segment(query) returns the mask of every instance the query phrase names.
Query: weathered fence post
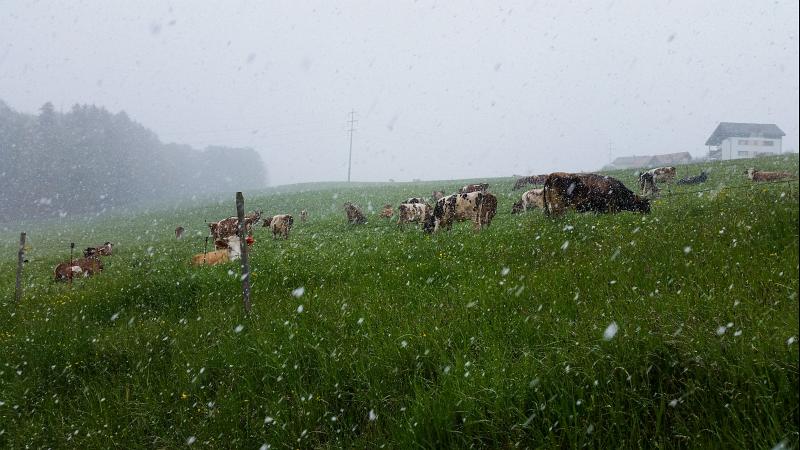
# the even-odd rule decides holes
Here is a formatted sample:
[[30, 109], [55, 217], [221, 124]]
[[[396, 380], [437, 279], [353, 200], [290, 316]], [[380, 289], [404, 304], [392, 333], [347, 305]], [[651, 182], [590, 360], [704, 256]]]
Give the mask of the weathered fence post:
[[20, 302], [22, 294], [22, 274], [24, 259], [24, 250], [26, 239], [26, 233], [22, 232], [20, 235], [20, 240], [18, 254], [18, 265], [16, 275], [15, 298], [15, 302], [18, 303]]
[[240, 239], [241, 255], [241, 276], [243, 292], [243, 300], [245, 312], [249, 314], [251, 309], [250, 296], [250, 275], [246, 237], [246, 227], [244, 215], [244, 201], [242, 192], [236, 192], [236, 203], [238, 222], [238, 234]]
[[206, 236], [205, 238], [203, 255], [203, 265], [206, 265], [207, 257], [207, 247], [209, 236]]
[[70, 285], [72, 284], [72, 280], [74, 276], [74, 272], [72, 270], [72, 266], [74, 265], [73, 258], [73, 252], [75, 245], [74, 241], [70, 243], [69, 271], [69, 278], [68, 280]]

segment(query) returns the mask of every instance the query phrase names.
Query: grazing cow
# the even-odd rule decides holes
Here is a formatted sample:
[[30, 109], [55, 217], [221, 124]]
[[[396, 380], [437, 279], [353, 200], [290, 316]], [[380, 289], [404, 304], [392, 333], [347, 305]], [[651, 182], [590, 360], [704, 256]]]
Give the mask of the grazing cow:
[[346, 214], [347, 222], [352, 225], [361, 224], [366, 224], [366, 219], [363, 213], [359, 207], [355, 205], [350, 202], [346, 202], [343, 206]]
[[639, 176], [638, 181], [640, 189], [641, 195], [647, 197], [655, 197], [659, 195], [660, 190], [655, 182], [655, 178], [653, 174], [649, 172], [644, 172]]
[[441, 198], [434, 207], [433, 213], [429, 215], [423, 226], [424, 231], [430, 233], [438, 231], [442, 227], [448, 230], [451, 229], [454, 221], [473, 220], [476, 230], [481, 227], [480, 213], [485, 194], [481, 191], [468, 193], [454, 194]]
[[432, 197], [434, 201], [435, 202], [436, 202], [440, 199], [445, 196], [444, 192], [442, 191], [432, 191]]
[[407, 199], [404, 203], [409, 204], [413, 204], [420, 203], [422, 204], [427, 203], [426, 199], [425, 199], [421, 197], [412, 197]]
[[105, 242], [104, 244], [93, 247], [89, 247], [84, 250], [83, 253], [86, 258], [93, 256], [111, 256], [112, 252], [113, 244], [110, 242]]
[[87, 277], [99, 273], [103, 270], [103, 265], [98, 256], [97, 255], [88, 257], [76, 259], [58, 264], [54, 272], [54, 277], [55, 281], [68, 281], [77, 276]]
[[748, 168], [745, 173], [749, 179], [755, 182], [770, 181], [774, 181], [792, 177], [792, 176], [789, 172], [781, 171], [763, 171], [757, 170], [753, 168]]
[[477, 184], [470, 184], [466, 185], [459, 189], [458, 193], [461, 194], [465, 193], [478, 192], [484, 192], [488, 189], [489, 185], [486, 183], [481, 183]]
[[273, 238], [276, 238], [281, 235], [283, 238], [288, 239], [289, 232], [293, 224], [293, 216], [288, 214], [283, 214], [265, 218], [262, 227], [269, 227], [272, 232]]
[[432, 214], [432, 207], [426, 203], [404, 203], [399, 205], [398, 210], [398, 218], [397, 225], [403, 225], [409, 223], [423, 223], [427, 220], [429, 215]]
[[655, 182], [662, 182], [671, 183], [674, 179], [676, 175], [676, 171], [675, 167], [660, 167], [651, 169], [647, 171], [642, 174], [648, 173], [652, 175]]
[[175, 229], [175, 235], [176, 239], [180, 239], [182, 238], [185, 231], [184, 227], [180, 226]]
[[306, 209], [304, 209], [300, 211], [300, 217], [301, 223], [305, 223], [307, 219], [308, 215], [308, 213]]
[[[239, 225], [237, 217], [229, 217], [229, 218], [216, 222], [211, 222], [207, 223], [210, 229], [211, 234], [215, 241], [237, 234]], [[262, 212], [259, 210], [247, 214], [244, 218], [244, 225], [248, 235], [252, 235], [252, 226], [261, 219]]]
[[386, 219], [393, 217], [394, 213], [393, 205], [389, 204], [385, 204], [382, 209], [381, 213], [378, 215], [382, 218], [388, 218]]
[[703, 171], [698, 175], [692, 176], [680, 179], [677, 182], [678, 185], [690, 185], [703, 183], [707, 181], [707, 172]]
[[514, 203], [511, 213], [514, 214], [521, 212], [527, 212], [528, 208], [543, 208], [543, 189], [532, 189], [523, 193], [520, 200]]
[[214, 265], [239, 259], [241, 256], [241, 245], [239, 237], [235, 235], [224, 238], [225, 248], [221, 250], [197, 254], [192, 257], [191, 265], [195, 266], [208, 265]]
[[544, 208], [545, 212], [552, 216], [558, 216], [563, 214], [568, 207], [580, 212], [588, 212], [613, 213], [625, 210], [646, 213], [650, 213], [650, 205], [649, 200], [638, 196], [625, 187], [623, 183], [611, 177], [594, 174], [551, 173], [546, 179], [543, 190]]
[[547, 175], [543, 174], [544, 175], [527, 176], [518, 178], [515, 183], [512, 189], [515, 190], [521, 189], [527, 185], [543, 185]]
[[497, 197], [490, 193], [485, 193], [478, 215], [479, 227], [488, 227], [491, 223], [497, 211]]

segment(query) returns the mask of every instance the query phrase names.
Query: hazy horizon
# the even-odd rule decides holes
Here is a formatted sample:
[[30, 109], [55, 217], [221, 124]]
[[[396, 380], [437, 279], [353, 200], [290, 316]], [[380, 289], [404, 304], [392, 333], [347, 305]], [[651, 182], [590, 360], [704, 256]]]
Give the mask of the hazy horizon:
[[611, 2], [600, 4], [549, 2], [504, 2], [502, 6], [479, 3], [467, 7], [423, 1], [403, 3], [342, 2], [334, 4], [308, 2], [226, 3], [223, 8], [189, 2], [0, 2], [0, 98], [19, 112], [34, 113], [48, 100], [64, 111], [76, 103], [96, 104], [114, 112], [124, 110], [134, 120], [155, 131], [162, 140], [201, 148], [211, 145], [255, 148], [264, 160], [271, 185], [346, 179], [349, 112], [354, 109], [353, 181], [428, 180], [508, 176], [513, 174], [598, 169], [614, 157], [687, 151], [696, 157], [706, 154], [705, 141], [719, 122], [776, 123], [785, 133], [783, 151], [798, 150], [798, 3], [789, 1], [755, 5], [743, 2]]

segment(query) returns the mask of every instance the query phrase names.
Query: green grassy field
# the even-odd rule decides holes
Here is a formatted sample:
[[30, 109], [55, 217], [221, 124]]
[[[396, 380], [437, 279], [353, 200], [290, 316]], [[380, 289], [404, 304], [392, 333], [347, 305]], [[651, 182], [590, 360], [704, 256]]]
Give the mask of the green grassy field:
[[[742, 162], [704, 164], [712, 170], [708, 184], [676, 188], [653, 203], [652, 214], [569, 214], [553, 221], [537, 211], [511, 216], [513, 179], [488, 180], [501, 205], [492, 227], [475, 234], [467, 222], [432, 237], [411, 226], [402, 229], [377, 217], [380, 206], [437, 189], [452, 191], [464, 182], [306, 185], [246, 194], [247, 209], [262, 208], [267, 214], [295, 213], [295, 227], [288, 241], [272, 241], [266, 229], [258, 229], [251, 254], [253, 313], [243, 315], [238, 265], [190, 268], [190, 256], [203, 250], [204, 221], [234, 215], [233, 193], [223, 202], [194, 202], [182, 208], [28, 224], [8, 224], [1, 234], [0, 289], [0, 447], [148, 447], [311, 448], [588, 447], [593, 448], [658, 447], [769, 448], [780, 443], [798, 447], [798, 182], [755, 185], [744, 178]], [[53, 266], [68, 257], [70, 240], [83, 247], [109, 240], [117, 245], [102, 274], [67, 285], [52, 282]], [[32, 238], [22, 304], [13, 304], [17, 234], [24, 229]], [[347, 227], [341, 205], [348, 200], [374, 209], [367, 226]], [[756, 161], [757, 167], [798, 172], [797, 154]], [[608, 172], [634, 188], [633, 171]], [[190, 237], [177, 242], [172, 233], [178, 224], [188, 228]], [[678, 177], [700, 173], [700, 165], [679, 167]], [[297, 212], [308, 208], [311, 221], [299, 224]]]

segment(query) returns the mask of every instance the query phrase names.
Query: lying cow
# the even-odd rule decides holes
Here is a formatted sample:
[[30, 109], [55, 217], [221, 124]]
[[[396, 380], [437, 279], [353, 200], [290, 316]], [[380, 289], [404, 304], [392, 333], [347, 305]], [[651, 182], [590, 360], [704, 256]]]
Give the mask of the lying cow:
[[400, 226], [409, 223], [423, 223], [427, 220], [429, 215], [432, 214], [432, 207], [426, 203], [404, 203], [399, 205], [398, 210], [398, 219], [397, 224]]
[[385, 218], [389, 219], [389, 218], [393, 217], [394, 213], [393, 205], [389, 204], [385, 204], [382, 209], [379, 215], [381, 218]]
[[60, 263], [55, 267], [54, 276], [55, 281], [68, 281], [78, 276], [87, 277], [99, 273], [103, 270], [103, 265], [98, 256], [93, 256], [82, 258]]
[[113, 244], [110, 242], [105, 242], [104, 244], [93, 247], [89, 247], [84, 250], [83, 253], [86, 258], [93, 256], [111, 256], [112, 252]]
[[273, 238], [276, 238], [281, 235], [284, 239], [288, 239], [289, 233], [293, 224], [293, 216], [288, 214], [281, 214], [265, 218], [263, 222], [263, 227], [269, 227], [272, 232]]
[[550, 174], [546, 179], [543, 190], [544, 209], [546, 213], [552, 216], [562, 215], [569, 208], [581, 212], [588, 212], [613, 213], [621, 211], [631, 211], [645, 213], [650, 213], [650, 205], [649, 200], [636, 195], [627, 188], [618, 180], [611, 177], [594, 174], [575, 174], [558, 172]]
[[208, 265], [214, 265], [239, 259], [241, 256], [241, 243], [239, 237], [235, 235], [225, 237], [224, 241], [226, 247], [224, 249], [215, 251], [197, 254], [192, 257], [191, 265], [195, 266]]
[[[238, 234], [238, 217], [229, 217], [229, 218], [216, 222], [211, 222], [207, 223], [210, 229], [211, 234], [215, 241], [218, 240], [225, 239], [226, 237]], [[252, 234], [252, 226], [260, 220], [262, 213], [260, 210], [258, 211], [251, 212], [244, 216], [244, 225], [248, 234]]]
[[707, 174], [704, 170], [698, 176], [692, 176], [680, 179], [676, 183], [679, 185], [690, 185], [699, 184], [703, 183], [707, 181]]
[[530, 176], [521, 177], [517, 179], [512, 189], [513, 190], [517, 190], [522, 188], [528, 185], [542, 185], [548, 175], [544, 175], [540, 175]]
[[792, 177], [792, 176], [789, 172], [781, 171], [763, 171], [757, 170], [753, 168], [748, 168], [745, 173], [750, 180], [757, 182], [770, 181], [774, 181]]
[[363, 213], [360, 208], [350, 202], [346, 202], [344, 205], [344, 209], [346, 214], [347, 222], [352, 225], [361, 224], [366, 224], [366, 219]]
[[459, 189], [458, 193], [461, 194], [465, 193], [480, 192], [484, 192], [488, 190], [489, 185], [486, 183], [481, 183], [477, 184], [470, 184], [466, 185]]
[[520, 200], [514, 203], [512, 210], [512, 214], [523, 212], [527, 212], [528, 208], [543, 208], [543, 189], [532, 189], [523, 193]]
[[435, 232], [442, 228], [450, 230], [454, 221], [473, 220], [476, 230], [481, 227], [480, 213], [485, 194], [481, 191], [476, 192], [453, 194], [442, 198], [437, 202], [433, 209], [433, 213], [428, 216], [423, 226], [424, 231], [430, 233]]

